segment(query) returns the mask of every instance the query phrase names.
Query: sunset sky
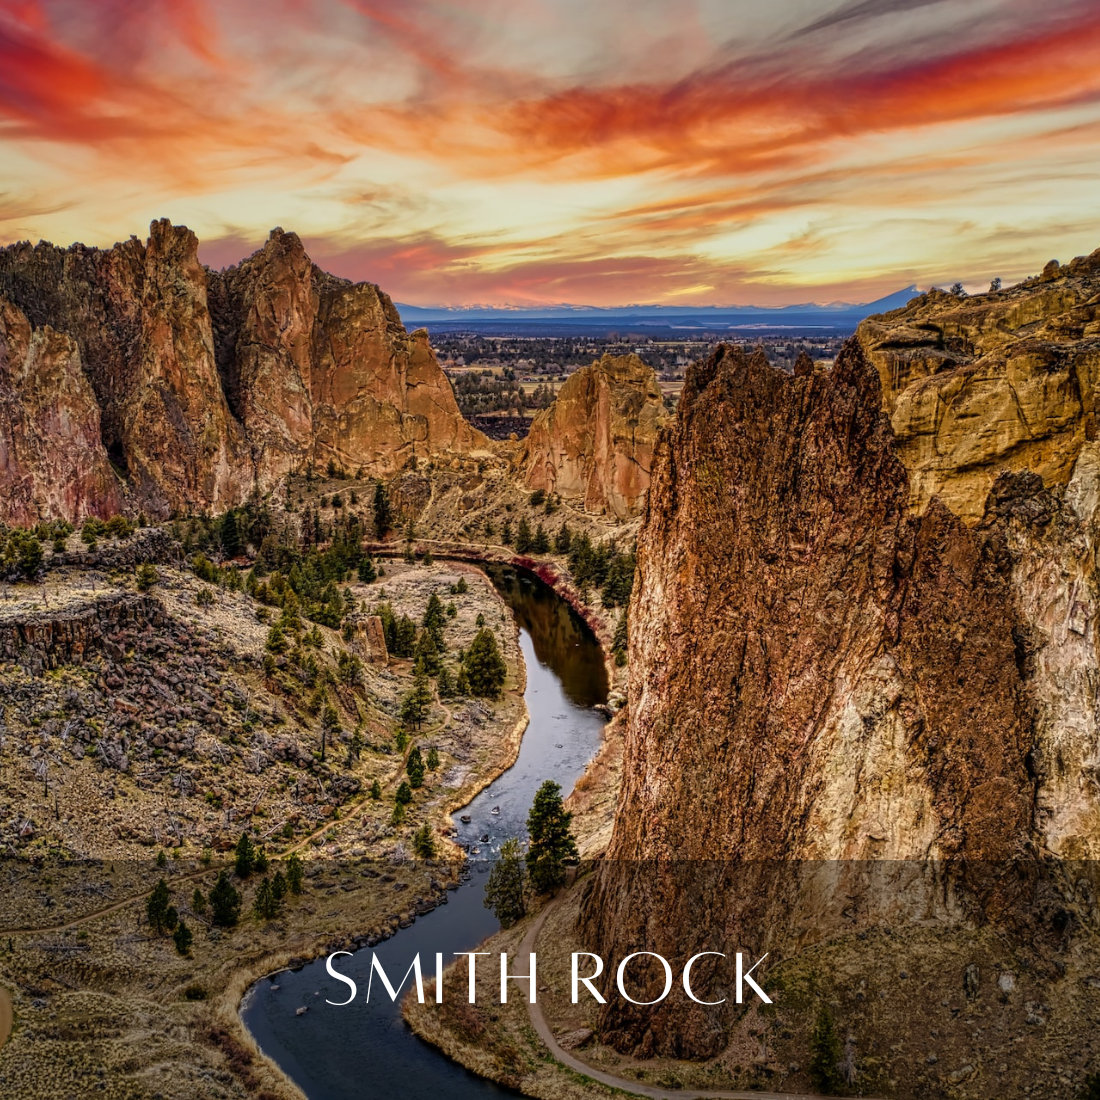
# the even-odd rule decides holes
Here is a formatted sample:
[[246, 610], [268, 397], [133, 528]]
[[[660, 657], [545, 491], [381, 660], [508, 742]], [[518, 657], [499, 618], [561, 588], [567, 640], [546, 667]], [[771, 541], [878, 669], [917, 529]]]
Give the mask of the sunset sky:
[[986, 285], [994, 274], [1011, 281], [1100, 246], [1100, 0], [456, 0], [0, 0], [0, 242], [42, 239], [109, 246], [164, 215], [197, 231], [204, 261], [220, 267], [254, 251], [274, 224], [299, 232], [316, 262], [339, 275], [378, 282], [397, 300], [417, 304], [762, 304], [869, 300], [912, 283]]

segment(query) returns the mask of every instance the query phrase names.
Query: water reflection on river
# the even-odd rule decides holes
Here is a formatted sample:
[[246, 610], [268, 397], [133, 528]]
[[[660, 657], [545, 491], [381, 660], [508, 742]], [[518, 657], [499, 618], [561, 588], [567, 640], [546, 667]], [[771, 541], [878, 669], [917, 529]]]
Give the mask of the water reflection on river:
[[[593, 707], [607, 699], [607, 680], [602, 655], [589, 630], [569, 606], [538, 580], [506, 567], [490, 567], [490, 577], [516, 615], [527, 673], [526, 700], [531, 719], [516, 764], [461, 811], [472, 819], [468, 825], [456, 821], [460, 842], [481, 852], [471, 860], [469, 880], [449, 897], [449, 901], [375, 949], [388, 973], [397, 981], [419, 951], [427, 974], [434, 972], [434, 953], [441, 950], [448, 962], [455, 952], [470, 950], [499, 927], [481, 901], [490, 857], [506, 837], [525, 835], [525, 819], [537, 787], [552, 777], [568, 792], [598, 747], [604, 719]], [[341, 970], [359, 983], [360, 996], [346, 1009], [327, 1005], [324, 999], [345, 1000], [348, 989], [325, 974], [324, 959], [256, 985], [246, 1001], [242, 1017], [265, 1053], [272, 1057], [312, 1100], [338, 1100], [398, 1096], [403, 1100], [464, 1100], [509, 1095], [509, 1091], [469, 1073], [411, 1034], [387, 996], [365, 1003], [371, 949], [341, 960]], [[306, 1003], [311, 1011], [298, 1018], [294, 1009]]]

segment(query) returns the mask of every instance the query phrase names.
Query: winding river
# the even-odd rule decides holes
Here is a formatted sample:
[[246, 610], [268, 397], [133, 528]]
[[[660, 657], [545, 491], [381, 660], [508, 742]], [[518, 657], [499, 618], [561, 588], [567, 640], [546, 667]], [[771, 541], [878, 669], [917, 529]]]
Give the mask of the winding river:
[[[593, 707], [607, 700], [608, 684], [601, 650], [588, 628], [564, 601], [538, 579], [503, 566], [490, 566], [486, 571], [516, 616], [527, 673], [525, 697], [530, 717], [516, 764], [460, 811], [472, 819], [467, 825], [456, 818], [458, 842], [479, 853], [471, 857], [469, 875], [448, 901], [374, 949], [394, 982], [402, 976], [416, 952], [420, 952], [426, 976], [434, 972], [434, 952], [441, 951], [449, 962], [453, 952], [469, 951], [499, 928], [494, 916], [482, 903], [487, 871], [502, 839], [524, 835], [526, 817], [537, 787], [549, 777], [569, 791], [598, 747], [605, 718]], [[465, 1070], [411, 1033], [387, 996], [364, 999], [372, 949], [365, 949], [341, 961], [341, 971], [356, 980], [361, 994], [346, 1008], [330, 1007], [324, 999], [343, 1000], [348, 989], [327, 975], [323, 958], [255, 985], [243, 1003], [242, 1018], [262, 1049], [294, 1080], [310, 1100], [347, 1100], [398, 1095], [404, 1100], [473, 1100], [513, 1093]], [[312, 1010], [298, 1018], [295, 1008], [308, 1003]]]

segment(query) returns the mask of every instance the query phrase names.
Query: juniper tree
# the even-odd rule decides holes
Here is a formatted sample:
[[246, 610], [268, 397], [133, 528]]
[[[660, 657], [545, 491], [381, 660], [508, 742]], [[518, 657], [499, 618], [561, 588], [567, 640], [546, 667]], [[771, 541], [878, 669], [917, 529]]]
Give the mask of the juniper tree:
[[190, 929], [183, 920], [179, 920], [176, 928], [173, 934], [173, 938], [178, 953], [185, 956], [189, 954], [193, 939], [193, 935]]
[[431, 826], [425, 822], [415, 833], [413, 839], [414, 854], [420, 859], [430, 859], [435, 857], [435, 843]]

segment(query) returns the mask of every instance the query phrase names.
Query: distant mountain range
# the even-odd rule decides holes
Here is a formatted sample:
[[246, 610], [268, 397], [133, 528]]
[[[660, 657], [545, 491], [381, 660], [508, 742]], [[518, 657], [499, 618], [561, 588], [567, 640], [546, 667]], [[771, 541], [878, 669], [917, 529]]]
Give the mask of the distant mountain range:
[[829, 335], [853, 331], [863, 318], [902, 307], [921, 292], [914, 285], [865, 305], [844, 303], [827, 305], [807, 304], [773, 308], [750, 306], [682, 306], [640, 305], [607, 308], [565, 305], [530, 308], [489, 307], [422, 307], [396, 303], [404, 323], [410, 327], [424, 326], [436, 331], [472, 331], [503, 334], [562, 335], [574, 332], [596, 335], [601, 332], [676, 333], [739, 331], [769, 331]]

